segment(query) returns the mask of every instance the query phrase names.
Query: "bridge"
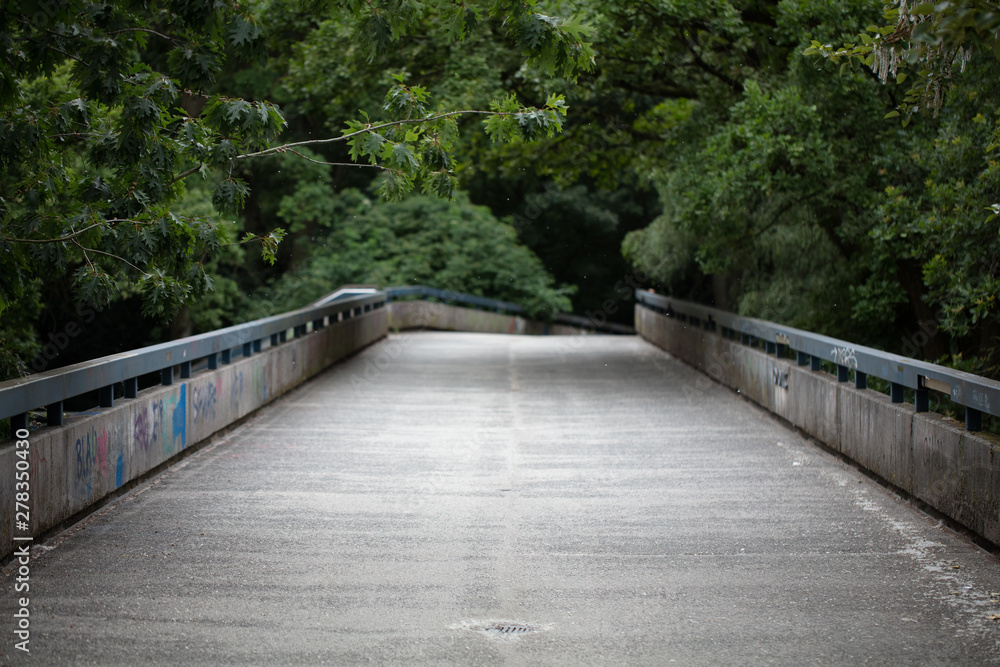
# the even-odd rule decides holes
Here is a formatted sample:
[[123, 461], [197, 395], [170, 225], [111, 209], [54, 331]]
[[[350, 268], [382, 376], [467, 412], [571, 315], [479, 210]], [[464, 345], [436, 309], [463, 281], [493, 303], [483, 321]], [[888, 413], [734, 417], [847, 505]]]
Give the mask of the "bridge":
[[[0, 664], [723, 664], [991, 664], [1000, 661], [1000, 564], [996, 556], [1000, 444], [981, 429], [982, 414], [993, 414], [992, 381], [647, 293], [636, 292], [636, 336], [597, 328], [597, 318], [533, 323], [513, 306], [440, 291], [337, 292], [308, 309], [0, 385], [0, 417], [11, 417], [19, 436], [0, 450], [4, 554]], [[965, 424], [927, 412], [926, 392], [945, 389], [967, 409]], [[92, 392], [94, 408], [68, 410], [73, 395]], [[17, 472], [26, 472], [27, 492], [14, 487]], [[886, 382], [887, 396], [863, 385]]]

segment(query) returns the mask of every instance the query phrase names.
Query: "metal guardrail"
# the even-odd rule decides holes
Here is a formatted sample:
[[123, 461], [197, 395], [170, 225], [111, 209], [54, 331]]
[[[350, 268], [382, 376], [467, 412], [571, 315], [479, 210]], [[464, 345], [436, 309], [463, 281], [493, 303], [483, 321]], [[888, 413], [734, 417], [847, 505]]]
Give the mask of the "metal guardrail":
[[[28, 427], [28, 412], [44, 408], [48, 425], [62, 425], [64, 420], [64, 401], [96, 391], [100, 407], [113, 407], [116, 384], [122, 383], [125, 399], [138, 396], [138, 379], [146, 374], [160, 373], [160, 384], [173, 384], [175, 367], [182, 379], [191, 377], [192, 368], [203, 363], [210, 370], [241, 356], [246, 357], [285, 342], [290, 331], [293, 337], [300, 337], [334, 323], [383, 307], [390, 301], [410, 297], [432, 299], [524, 316], [524, 309], [516, 304], [477, 296], [420, 286], [391, 288], [383, 291], [367, 286], [348, 286], [331, 293], [302, 309], [198, 335], [96, 359], [0, 383], [0, 419], [10, 418], [14, 430]], [[581, 327], [616, 333], [635, 333], [630, 328], [613, 324], [597, 325], [584, 318], [560, 313], [554, 321]]]
[[783, 357], [787, 349], [795, 352], [798, 366], [810, 365], [813, 370], [820, 370], [820, 361], [829, 361], [836, 365], [838, 381], [848, 382], [851, 369], [855, 372], [855, 387], [866, 388], [868, 375], [890, 381], [890, 396], [893, 403], [903, 403], [905, 388], [915, 390], [915, 408], [917, 412], [928, 412], [929, 390], [948, 395], [952, 401], [965, 407], [967, 431], [982, 430], [982, 412], [1000, 417], [1000, 382], [964, 372], [762, 320], [741, 316], [725, 311], [636, 289], [637, 302], [642, 306], [709, 331], [715, 331], [728, 338], [738, 338], [742, 343], [755, 346], [762, 341], [768, 353]]
[[[407, 298], [414, 298], [422, 300], [435, 299], [444, 303], [455, 303], [489, 311], [527, 317], [525, 309], [514, 303], [423, 286], [390, 287], [385, 290], [389, 301], [400, 300]], [[587, 318], [563, 313], [554, 315], [553, 322], [586, 329], [616, 334], [632, 335], [636, 332], [631, 327], [613, 323], [598, 324]]]
[[336, 322], [352, 318], [385, 306], [388, 298], [384, 292], [368, 290], [359, 294], [348, 294], [337, 300], [324, 300], [298, 310], [214, 331], [93, 360], [0, 383], [0, 419], [11, 418], [14, 430], [27, 427], [29, 411], [45, 407], [48, 425], [63, 424], [63, 404], [65, 400], [95, 391], [99, 392], [99, 405], [104, 408], [113, 406], [115, 385], [123, 382], [125, 398], [135, 398], [138, 393], [138, 377], [159, 371], [162, 385], [173, 384], [175, 366], [179, 368], [180, 378], [191, 377], [192, 364], [204, 360], [209, 369], [218, 368], [218, 363], [227, 364], [239, 356], [248, 357], [261, 351], [267, 345], [273, 347], [287, 341], [289, 332], [297, 338]]

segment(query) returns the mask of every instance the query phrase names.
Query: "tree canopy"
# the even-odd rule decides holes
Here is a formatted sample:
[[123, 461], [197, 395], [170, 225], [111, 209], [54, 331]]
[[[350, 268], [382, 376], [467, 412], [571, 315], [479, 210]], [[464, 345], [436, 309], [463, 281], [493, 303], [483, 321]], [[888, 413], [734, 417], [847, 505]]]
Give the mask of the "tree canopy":
[[[221, 214], [234, 216], [243, 208], [250, 188], [238, 174], [240, 162], [326, 143], [346, 142], [351, 160], [382, 172], [379, 192], [396, 199], [417, 187], [447, 197], [454, 187], [452, 148], [457, 134], [456, 117], [467, 114], [484, 114], [486, 132], [496, 141], [521, 141], [558, 132], [567, 108], [560, 95], [552, 94], [538, 107], [524, 107], [510, 94], [493, 101], [487, 109], [459, 109], [433, 105], [426, 89], [397, 74], [376, 117], [340, 118], [347, 126], [329, 136], [275, 144], [288, 124], [279, 105], [247, 95], [226, 95], [219, 80], [238, 63], [260, 63], [268, 57], [268, 41], [255, 4], [200, 1], [104, 2], [50, 0], [39, 3], [6, 2], [0, 17], [0, 82], [0, 139], [6, 144], [0, 162], [3, 269], [0, 273], [0, 309], [23, 294], [31, 275], [72, 266], [79, 298], [105, 305], [123, 288], [141, 292], [146, 313], [167, 313], [211, 286], [203, 261], [234, 240], [231, 227], [196, 217], [177, 217], [172, 208], [182, 192], [185, 178], [198, 174], [213, 180], [212, 203]], [[529, 64], [567, 77], [590, 65], [592, 57], [583, 23], [539, 14], [530, 2], [455, 3], [441, 2], [347, 2], [307, 5], [303, 9], [328, 13], [352, 23], [352, 38], [371, 60], [430, 18], [444, 25], [443, 37], [462, 40], [482, 19], [502, 20], [506, 35]], [[276, 229], [266, 234], [248, 235], [241, 242], [259, 242], [265, 258], [272, 260], [284, 230]]]

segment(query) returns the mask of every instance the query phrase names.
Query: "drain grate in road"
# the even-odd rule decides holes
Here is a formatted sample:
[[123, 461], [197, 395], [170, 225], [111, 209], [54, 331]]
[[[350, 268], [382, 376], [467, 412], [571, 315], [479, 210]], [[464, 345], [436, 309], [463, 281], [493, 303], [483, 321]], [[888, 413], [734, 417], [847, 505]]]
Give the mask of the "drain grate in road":
[[514, 623], [492, 623], [483, 626], [481, 630], [487, 633], [507, 636], [524, 634], [536, 631], [533, 627], [527, 625]]
[[496, 639], [517, 639], [528, 634], [545, 631], [550, 628], [546, 625], [536, 625], [504, 620], [468, 620], [450, 627], [456, 629], [462, 629], [475, 631]]

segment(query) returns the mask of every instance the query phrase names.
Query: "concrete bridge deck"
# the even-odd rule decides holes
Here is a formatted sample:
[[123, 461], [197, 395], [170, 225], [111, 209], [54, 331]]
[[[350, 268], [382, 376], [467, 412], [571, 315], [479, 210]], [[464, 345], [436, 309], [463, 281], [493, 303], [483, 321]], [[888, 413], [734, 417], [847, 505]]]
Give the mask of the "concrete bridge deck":
[[[1000, 562], [750, 404], [637, 337], [528, 337], [451, 333], [404, 333], [380, 342], [267, 407], [246, 423], [35, 551], [31, 567], [32, 655], [15, 655], [9, 633], [0, 650], [2, 664], [513, 664], [991, 664], [1000, 659]], [[10, 624], [14, 595], [4, 595], [2, 611]]]

